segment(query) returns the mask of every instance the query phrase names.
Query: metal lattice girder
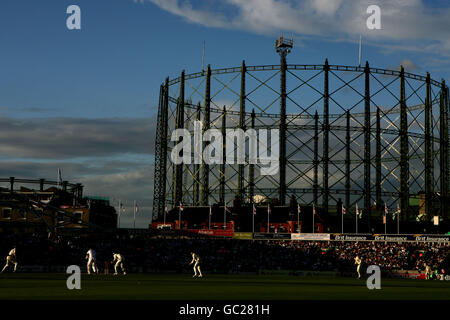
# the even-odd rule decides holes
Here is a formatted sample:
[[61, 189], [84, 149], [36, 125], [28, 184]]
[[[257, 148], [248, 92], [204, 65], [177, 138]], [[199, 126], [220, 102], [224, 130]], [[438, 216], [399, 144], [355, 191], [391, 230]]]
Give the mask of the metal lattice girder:
[[163, 214], [165, 204], [166, 186], [165, 180], [166, 178], [167, 145], [167, 126], [168, 94], [168, 79], [167, 77], [165, 85], [161, 85], [158, 109], [157, 123], [155, 145], [155, 171], [153, 205], [153, 218], [161, 217]]
[[318, 114], [316, 110], [314, 121], [314, 164], [313, 162], [314, 168], [314, 180], [313, 189], [314, 195], [313, 202], [316, 206], [318, 203], [318, 191], [319, 187], [318, 182], [318, 168], [319, 164], [318, 155]]
[[[184, 129], [184, 119], [185, 113], [184, 109], [185, 97], [185, 83], [184, 79], [185, 73], [183, 69], [181, 76], [180, 87], [180, 91], [178, 100], [176, 122], [176, 129]], [[173, 180], [174, 188], [174, 201], [176, 206], [183, 201], [183, 164], [179, 164], [175, 166], [175, 171]], [[178, 143], [181, 141], [181, 137], [175, 142]]]
[[[208, 64], [206, 74], [205, 90], [204, 113], [204, 117], [203, 122], [204, 132], [210, 128], [210, 105], [211, 101], [210, 97], [211, 69], [210, 65]], [[201, 205], [205, 206], [209, 205], [209, 196], [210, 192], [209, 187], [209, 165], [203, 163], [203, 167], [202, 188]], [[209, 144], [205, 142], [203, 144], [203, 150]]]
[[[255, 185], [254, 178], [255, 175], [254, 164], [249, 164], [249, 168], [248, 173], [249, 177], [248, 178], [248, 197], [250, 201], [251, 205], [252, 203], [253, 205], [255, 192], [254, 189]], [[251, 128], [254, 129], [255, 129], [255, 114], [254, 109], [252, 109], [251, 118]]]
[[[226, 170], [225, 166], [226, 150], [226, 143], [225, 145], [226, 139], [226, 108], [224, 105], [222, 116], [222, 142], [223, 146], [222, 155], [222, 163], [220, 166], [220, 203], [225, 202], [225, 195], [226, 175], [225, 170]], [[241, 193], [242, 189], [240, 184], [238, 188]], [[239, 170], [239, 174], [241, 174], [241, 166], [240, 164]], [[239, 178], [239, 183], [241, 183], [241, 178]]]
[[[449, 88], [445, 85], [445, 81], [443, 81], [443, 86], [441, 87], [441, 91], [445, 92], [444, 99], [444, 105], [441, 109], [443, 117], [441, 121], [442, 122], [441, 126], [442, 136], [441, 136], [444, 147], [441, 152], [442, 156], [441, 161], [443, 176], [441, 179], [441, 191], [444, 196], [442, 202], [441, 214], [445, 219], [449, 219], [448, 205], [449, 193], [448, 189], [449, 179], [449, 133], [448, 114], [450, 106], [449, 98], [450, 92]], [[445, 88], [446, 87], [446, 90], [442, 90]]]
[[431, 93], [430, 74], [427, 72], [426, 85], [425, 113], [425, 214], [429, 219], [432, 214], [432, 194], [433, 190], [432, 173], [432, 156], [431, 133], [431, 116], [432, 118], [431, 109]]
[[377, 204], [382, 202], [381, 201], [381, 186], [382, 186], [381, 182], [382, 178], [381, 161], [381, 134], [380, 113], [380, 109], [381, 108], [377, 107], [376, 124], [376, 161], [375, 166], [376, 164], [376, 184], [375, 182], [376, 190], [376, 200]]
[[350, 154], [351, 146], [350, 123], [350, 112], [351, 111], [347, 110], [346, 115], [346, 144], [345, 142], [346, 154], [345, 164], [346, 172], [346, 180], [345, 187], [346, 191], [345, 206], [347, 210], [350, 208], [350, 204], [351, 200], [350, 198], [351, 180], [350, 174], [351, 174], [350, 164], [351, 164]]
[[286, 72], [287, 68], [286, 59], [286, 54], [280, 53], [280, 58], [281, 62], [280, 67], [280, 122], [279, 126], [280, 134], [279, 144], [280, 142], [279, 157], [280, 161], [279, 166], [280, 175], [279, 186], [279, 196], [280, 202], [283, 206], [285, 204], [286, 192], [286, 96], [287, 98], [286, 89]]
[[399, 162], [400, 170], [400, 208], [404, 219], [408, 219], [409, 215], [409, 190], [408, 179], [409, 175], [408, 150], [408, 129], [407, 112], [405, 86], [405, 73], [402, 65], [400, 75], [400, 164]]
[[[194, 199], [193, 203], [196, 207], [200, 205], [200, 183], [201, 185], [200, 178], [200, 164], [195, 163], [194, 166], [195, 181], [194, 182]], [[200, 101], [197, 105], [196, 119], [197, 121], [201, 121], [201, 106]]]
[[[239, 124], [239, 128], [243, 130], [245, 130], [245, 103], [246, 97], [245, 76], [246, 70], [245, 65], [245, 61], [242, 62], [241, 71], [241, 77], [240, 100], [240, 107]], [[244, 164], [239, 164], [238, 181], [238, 196], [242, 203], [244, 192]]]
[[323, 154], [322, 158], [323, 168], [323, 181], [322, 204], [322, 208], [323, 212], [328, 213], [329, 190], [328, 185], [329, 173], [328, 168], [329, 170], [329, 75], [328, 77], [329, 69], [328, 60], [326, 60], [324, 67], [324, 77], [323, 110], [324, 119], [323, 122]]
[[[425, 188], [425, 162], [426, 140], [431, 142], [431, 164], [440, 169], [441, 155], [445, 155], [443, 149], [438, 108], [441, 83], [431, 80], [431, 128], [430, 137], [426, 139], [425, 108], [426, 97], [423, 93], [426, 77], [409, 74], [403, 71], [403, 99], [401, 99], [401, 71], [368, 68], [371, 83], [368, 98], [365, 91], [366, 68], [329, 65], [328, 117], [322, 113], [322, 101], [325, 97], [322, 85], [325, 81], [325, 65], [286, 65], [286, 112], [283, 120], [273, 104], [284, 96], [275, 83], [282, 67], [272, 66], [245, 66], [245, 96], [239, 93], [239, 88], [232, 87], [234, 79], [242, 79], [242, 67], [213, 70], [209, 71], [214, 81], [211, 95], [207, 98], [208, 71], [185, 76], [188, 99], [205, 91], [201, 99], [210, 100], [209, 112], [212, 120], [207, 125], [219, 129], [223, 128], [222, 105], [227, 107], [226, 128], [251, 127], [252, 115], [237, 108], [236, 101], [244, 100], [244, 104], [248, 103], [259, 113], [254, 113], [253, 126], [256, 130], [280, 128], [285, 121], [286, 194], [294, 192], [303, 203], [324, 202], [322, 181], [325, 169], [324, 164], [328, 163], [328, 176], [329, 202], [344, 189], [347, 205], [347, 193], [350, 188], [350, 204], [354, 203], [362, 198], [369, 199], [369, 207], [374, 199], [380, 204], [380, 194], [390, 207], [401, 197], [407, 206], [408, 197], [402, 196], [401, 178], [406, 177], [408, 193], [412, 195]], [[237, 194], [250, 199], [252, 194], [260, 194], [269, 197], [280, 197], [280, 175], [266, 177], [259, 175], [259, 165], [226, 165], [225, 175], [219, 165], [206, 166], [208, 170], [208, 193], [211, 202], [223, 196], [221, 179], [225, 176], [225, 194], [229, 199]], [[183, 196], [195, 203], [196, 176], [197, 168], [187, 165], [184, 169]], [[170, 89], [169, 130], [175, 127], [174, 107], [179, 97]], [[174, 203], [171, 170], [174, 166], [169, 161], [167, 165], [168, 175], [166, 180], [168, 192], [168, 203]], [[198, 106], [185, 101], [185, 127], [189, 127], [189, 109], [196, 110]], [[438, 179], [431, 174], [432, 186], [443, 191], [441, 172]], [[324, 140], [328, 136], [328, 162], [324, 160]], [[400, 164], [404, 163], [405, 135], [406, 147], [407, 171]], [[367, 166], [374, 174], [367, 180], [365, 174]], [[169, 87], [181, 82], [179, 78], [171, 81]], [[373, 155], [366, 156], [366, 149], [375, 150]], [[346, 124], [348, 110], [350, 114], [350, 125]], [[406, 126], [402, 126], [401, 121], [406, 115]], [[204, 189], [204, 174], [199, 185]], [[231, 73], [230, 80], [220, 77]], [[200, 79], [196, 83], [188, 84], [189, 80]], [[356, 97], [353, 102], [344, 95]], [[201, 164], [201, 171], [205, 174], [205, 165]], [[327, 131], [324, 129], [327, 117], [328, 121]], [[365, 109], [369, 100], [369, 112]], [[350, 144], [346, 138], [350, 132]], [[266, 100], [266, 92], [270, 93]], [[321, 114], [315, 115], [318, 110]]]
[[160, 131], [160, 146], [161, 150], [160, 157], [160, 175], [159, 179], [160, 183], [160, 195], [158, 216], [162, 216], [165, 209], [166, 201], [166, 188], [167, 164], [167, 152], [168, 138], [167, 140], [168, 132], [168, 120], [169, 104], [168, 100], [169, 96], [169, 87], [168, 83], [169, 79], [167, 76], [163, 90], [164, 88], [164, 93], [162, 101], [162, 111]]
[[154, 218], [159, 217], [161, 213], [160, 212], [161, 188], [161, 172], [162, 167], [161, 162], [161, 120], [162, 112], [163, 86], [161, 85], [159, 100], [158, 109], [157, 122], [157, 126], [155, 144], [155, 164], [154, 175], [155, 177], [153, 203], [153, 214], [152, 212]]
[[448, 219], [448, 203], [447, 203], [449, 196], [448, 192], [449, 174], [449, 163], [448, 150], [449, 146], [448, 125], [448, 111], [449, 107], [448, 96], [449, 91], [445, 84], [445, 81], [443, 80], [441, 85], [440, 98], [440, 138], [441, 142], [440, 151], [440, 187], [441, 191], [440, 210], [440, 214], [444, 219]]
[[365, 106], [364, 137], [364, 207], [366, 212], [368, 212], [368, 226], [369, 230], [371, 229], [370, 218], [371, 196], [370, 173], [371, 158], [370, 137], [370, 103], [371, 99], [370, 90], [370, 69], [367, 61], [364, 71], [365, 75]]

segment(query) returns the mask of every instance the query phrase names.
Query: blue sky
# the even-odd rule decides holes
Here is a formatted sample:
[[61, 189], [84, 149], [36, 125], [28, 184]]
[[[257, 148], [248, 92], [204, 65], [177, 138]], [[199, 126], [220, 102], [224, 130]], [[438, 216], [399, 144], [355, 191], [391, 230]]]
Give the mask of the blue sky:
[[[201, 70], [202, 41], [206, 40], [206, 63], [215, 68], [238, 66], [244, 58], [248, 65], [278, 64], [278, 57], [273, 48], [275, 38], [281, 33], [294, 35], [295, 48], [289, 57], [289, 63], [320, 64], [328, 57], [330, 64], [357, 65], [359, 33], [363, 35], [363, 60], [369, 60], [372, 66], [397, 69], [401, 62], [409, 72], [423, 74], [431, 72], [433, 79], [450, 81], [450, 3], [443, 1], [400, 0], [396, 1], [304, 0], [223, 0], [190, 1], [168, 0], [41, 0], [1, 0], [0, 7], [0, 118], [2, 130], [0, 147], [1, 176], [55, 178], [58, 166], [62, 168], [64, 179], [85, 183], [88, 194], [127, 199], [131, 203], [135, 199], [142, 203], [138, 226], [145, 227], [150, 222], [152, 187], [154, 120], [160, 85], [166, 76], [175, 77], [184, 69], [189, 73]], [[368, 30], [364, 24], [368, 16], [364, 11], [370, 3], [381, 7], [382, 30]], [[76, 3], [81, 9], [81, 30], [67, 30], [66, 25], [66, 7]], [[51, 144], [31, 137], [40, 135], [51, 136]], [[131, 225], [131, 220], [124, 218], [125, 227]]]

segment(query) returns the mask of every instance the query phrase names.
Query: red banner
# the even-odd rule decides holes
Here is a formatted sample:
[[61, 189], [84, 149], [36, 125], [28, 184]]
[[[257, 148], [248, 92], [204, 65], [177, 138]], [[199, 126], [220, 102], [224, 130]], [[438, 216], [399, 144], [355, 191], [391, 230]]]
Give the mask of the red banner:
[[229, 237], [233, 237], [234, 235], [234, 231], [232, 230], [215, 230], [201, 229], [199, 230], [191, 229], [187, 232], [202, 234], [200, 235], [218, 236]]

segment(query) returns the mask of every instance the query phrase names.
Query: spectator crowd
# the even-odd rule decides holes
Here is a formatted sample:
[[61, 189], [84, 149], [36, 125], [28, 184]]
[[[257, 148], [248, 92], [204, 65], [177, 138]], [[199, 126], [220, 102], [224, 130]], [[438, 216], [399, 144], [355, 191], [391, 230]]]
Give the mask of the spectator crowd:
[[222, 273], [263, 272], [267, 270], [284, 270], [292, 272], [308, 270], [315, 271], [338, 271], [342, 274], [355, 271], [354, 258], [359, 255], [365, 265], [379, 265], [384, 273], [399, 270], [417, 270], [422, 272], [427, 265], [440, 272], [447, 270], [450, 265], [449, 243], [383, 242], [303, 241], [287, 240], [242, 240], [223, 238], [181, 237], [155, 235], [150, 233], [140, 234], [117, 233], [119, 234], [93, 234], [89, 236], [69, 236], [0, 234], [0, 253], [4, 259], [11, 248], [16, 246], [19, 266], [36, 265], [43, 266], [45, 271], [54, 272], [56, 266], [79, 265], [85, 267], [85, 256], [88, 249], [92, 248], [97, 251], [97, 264], [102, 272], [111, 261], [113, 252], [119, 252], [124, 256], [127, 269], [136, 272], [183, 272], [191, 268], [187, 265], [191, 259], [190, 252], [194, 251], [202, 258], [202, 270], [211, 273]]

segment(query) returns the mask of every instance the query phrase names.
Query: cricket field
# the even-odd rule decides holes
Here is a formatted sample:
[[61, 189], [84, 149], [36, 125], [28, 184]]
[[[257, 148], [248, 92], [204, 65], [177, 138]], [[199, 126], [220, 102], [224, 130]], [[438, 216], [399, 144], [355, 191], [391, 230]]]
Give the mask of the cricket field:
[[229, 299], [236, 300], [450, 300], [450, 281], [401, 279], [381, 279], [381, 289], [369, 290], [366, 285], [366, 280], [340, 277], [316, 277], [277, 275], [206, 275], [202, 278], [193, 278], [188, 274], [161, 274], [93, 275], [81, 274], [81, 289], [68, 290], [66, 283], [69, 274], [31, 273], [5, 273], [0, 275], [0, 300], [225, 300]]

